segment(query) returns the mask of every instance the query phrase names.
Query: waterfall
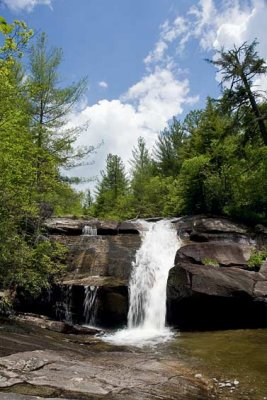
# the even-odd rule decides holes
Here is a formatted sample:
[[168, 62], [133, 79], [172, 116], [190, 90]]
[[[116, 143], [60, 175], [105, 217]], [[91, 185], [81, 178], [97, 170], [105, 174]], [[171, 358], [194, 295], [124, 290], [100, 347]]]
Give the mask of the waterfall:
[[96, 303], [96, 299], [98, 288], [99, 287], [91, 286], [86, 286], [84, 287], [85, 293], [84, 301], [83, 305], [84, 309], [83, 315], [85, 319], [85, 324], [88, 325], [94, 325], [95, 323], [96, 312], [97, 310]]
[[85, 236], [96, 236], [97, 234], [97, 228], [91, 227], [93, 226], [85, 225], [82, 230], [82, 235]]
[[61, 290], [61, 301], [56, 302], [56, 316], [59, 320], [63, 320], [67, 322], [72, 323], [72, 286], [70, 285], [63, 285], [60, 290]]
[[162, 220], [154, 223], [141, 222], [144, 230], [142, 234], [142, 241], [140, 249], [136, 252], [136, 259], [133, 265], [129, 288], [129, 301], [128, 324], [126, 329], [119, 331], [113, 335], [106, 336], [104, 339], [115, 344], [125, 344], [141, 346], [148, 344], [154, 344], [159, 342], [168, 340], [172, 334], [170, 330], [165, 326], [166, 310], [166, 288], [169, 269], [173, 267], [176, 252], [181, 244], [176, 232], [170, 221]]

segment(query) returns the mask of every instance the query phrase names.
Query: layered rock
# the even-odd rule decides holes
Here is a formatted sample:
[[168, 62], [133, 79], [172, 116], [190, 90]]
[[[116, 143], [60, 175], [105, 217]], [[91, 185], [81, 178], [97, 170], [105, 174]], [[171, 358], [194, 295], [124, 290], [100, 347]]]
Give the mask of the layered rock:
[[208, 217], [204, 215], [196, 215], [194, 216], [182, 217], [173, 221], [177, 229], [179, 236], [184, 240], [189, 240], [195, 242], [224, 241], [251, 245], [262, 244], [262, 245], [267, 244], [267, 231], [261, 224], [253, 228], [241, 224], [235, 223], [224, 217]]
[[175, 260], [175, 266], [170, 270], [167, 288], [168, 310], [168, 322], [177, 326], [182, 329], [213, 329], [267, 326], [267, 263], [263, 264], [258, 272], [248, 269], [248, 262], [252, 252], [255, 247], [261, 248], [266, 241], [265, 232], [262, 228], [261, 233], [243, 226], [221, 218], [206, 218], [202, 216], [197, 216], [181, 219], [176, 224], [179, 232], [184, 241], [184, 245], [178, 250]]
[[97, 229], [97, 234], [102, 235], [116, 235], [122, 233], [138, 234], [142, 228], [138, 220], [134, 221], [126, 221], [120, 223], [116, 221], [102, 221], [98, 219], [94, 218], [89, 219], [81, 218], [63, 217], [59, 218], [53, 217], [54, 218], [47, 219], [44, 224], [44, 228], [51, 234], [68, 235], [81, 235], [83, 231], [86, 226], [90, 226]]
[[[44, 226], [49, 233], [51, 239], [60, 242], [68, 248], [67, 269], [62, 281], [49, 292], [44, 292], [38, 300], [27, 298], [28, 299], [19, 298], [17, 309], [24, 312], [32, 312], [44, 314], [50, 317], [77, 323], [85, 323], [85, 314], [84, 303], [86, 294], [85, 290], [87, 286], [97, 290], [95, 302], [90, 306], [96, 308], [95, 323], [101, 326], [118, 326], [126, 323], [128, 306], [128, 283], [136, 251], [140, 246], [141, 240], [139, 232], [143, 228], [138, 221], [127, 221], [120, 223], [112, 221], [100, 221], [96, 219], [52, 218], [47, 220]], [[92, 228], [93, 235], [85, 234], [85, 227]]]

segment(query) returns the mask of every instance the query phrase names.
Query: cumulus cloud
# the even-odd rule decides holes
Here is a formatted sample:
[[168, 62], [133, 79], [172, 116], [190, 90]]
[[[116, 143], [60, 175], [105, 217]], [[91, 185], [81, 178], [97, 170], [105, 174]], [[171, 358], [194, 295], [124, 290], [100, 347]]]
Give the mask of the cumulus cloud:
[[101, 82], [98, 82], [99, 87], [104, 88], [104, 89], [108, 88], [108, 86], [107, 82], [103, 81], [99, 81]]
[[[100, 170], [104, 168], [106, 156], [109, 152], [120, 155], [125, 163], [131, 156], [131, 152], [139, 136], [143, 136], [149, 148], [152, 148], [158, 133], [166, 127], [169, 119], [182, 113], [185, 105], [194, 104], [198, 101], [198, 97], [190, 95], [190, 83], [188, 79], [181, 78], [176, 63], [179, 55], [191, 40], [197, 40], [203, 52], [216, 51], [222, 47], [229, 48], [234, 44], [239, 45], [245, 41], [249, 42], [258, 37], [260, 43], [259, 50], [261, 56], [267, 57], [267, 36], [265, 35], [267, 15], [266, 0], [223, 0], [219, 3], [212, 0], [199, 0], [184, 16], [178, 15], [172, 20], [165, 21], [160, 27], [159, 38], [154, 47], [144, 60], [146, 71], [145, 75], [135, 84], [128, 89], [120, 98], [111, 100], [101, 100], [97, 104], [85, 106], [81, 112], [76, 112], [72, 118], [72, 124], [79, 124], [89, 120], [90, 122], [88, 130], [80, 139], [81, 144], [97, 143], [103, 140], [104, 144], [100, 149], [95, 157], [95, 165], [77, 172], [85, 176], [98, 175]], [[255, 82], [259, 89], [265, 89], [267, 85], [267, 78], [261, 78]]]
[[52, 0], [2, 0], [2, 3], [12, 10], [14, 11], [18, 11], [25, 10], [29, 12], [32, 11], [35, 6], [40, 5], [46, 5], [51, 7], [52, 5]]
[[133, 147], [137, 144], [137, 140], [139, 136], [143, 136], [149, 148], [152, 148], [158, 133], [165, 127], [169, 119], [174, 115], [181, 113], [185, 104], [197, 102], [198, 98], [189, 95], [189, 81], [186, 79], [182, 80], [178, 80], [172, 70], [162, 69], [158, 67], [155, 71], [145, 76], [118, 99], [110, 100], [104, 99], [93, 105], [87, 105], [80, 111], [72, 115], [71, 122], [73, 126], [82, 124], [89, 120], [89, 125], [88, 130], [79, 138], [79, 145], [98, 143], [103, 140], [104, 143], [93, 157], [95, 164], [88, 167], [83, 167], [78, 170], [74, 170], [73, 173], [77, 173], [83, 176], [92, 176], [99, 175], [99, 171], [105, 167], [105, 160], [108, 153], [120, 155], [125, 163], [130, 159]]
[[192, 39], [198, 40], [203, 51], [218, 50], [223, 46], [225, 49], [230, 48], [234, 45], [240, 45], [245, 41], [251, 41], [256, 38], [260, 39], [259, 50], [263, 56], [267, 56], [267, 37], [265, 33], [266, 29], [267, 11], [267, 4], [266, 0], [224, 0], [215, 3], [215, 0], [200, 0], [190, 8], [185, 16], [177, 16], [173, 21], [167, 20], [161, 25], [160, 39], [144, 61], [147, 65], [159, 62], [158, 60], [168, 62], [168, 49], [172, 42], [176, 47], [177, 51], [183, 50], [186, 44]]

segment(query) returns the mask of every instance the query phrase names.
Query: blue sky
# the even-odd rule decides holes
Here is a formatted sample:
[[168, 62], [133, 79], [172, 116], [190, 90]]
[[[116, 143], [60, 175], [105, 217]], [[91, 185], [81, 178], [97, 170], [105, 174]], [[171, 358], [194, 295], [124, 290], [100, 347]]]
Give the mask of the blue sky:
[[[81, 144], [95, 145], [103, 140], [104, 144], [93, 157], [94, 165], [75, 169], [72, 174], [90, 177], [99, 175], [99, 171], [104, 168], [106, 156], [109, 152], [120, 155], [126, 163], [139, 136], [143, 136], [151, 150], [158, 134], [167, 124], [173, 114], [182, 119], [190, 109], [203, 107], [207, 95], [219, 97], [218, 76], [213, 67], [205, 62], [204, 58], [212, 58], [216, 50], [224, 46], [229, 49], [234, 43], [238, 45], [247, 40], [251, 42], [256, 36], [260, 42], [259, 51], [261, 56], [267, 57], [267, 37], [266, 33], [267, 7], [267, 0], [84, 0], [0, 0], [0, 13], [10, 21], [16, 18], [25, 20], [36, 32], [46, 31], [51, 45], [63, 48], [64, 58], [61, 67], [61, 75], [65, 83], [76, 81], [84, 76], [88, 77], [88, 90], [78, 107], [70, 116], [69, 123], [72, 127], [89, 121], [88, 128], [77, 141]], [[267, 79], [263, 79], [256, 84], [267, 90]]]

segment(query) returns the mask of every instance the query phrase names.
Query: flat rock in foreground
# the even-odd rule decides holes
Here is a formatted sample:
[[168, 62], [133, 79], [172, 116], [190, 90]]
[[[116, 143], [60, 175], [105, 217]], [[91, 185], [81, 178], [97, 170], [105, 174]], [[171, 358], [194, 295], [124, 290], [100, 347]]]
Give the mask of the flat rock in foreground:
[[[31, 388], [35, 387], [38, 394], [41, 394], [40, 389], [46, 390], [49, 388], [49, 397], [64, 397], [71, 398], [71, 393], [76, 398], [79, 393], [81, 400], [85, 395], [93, 399], [103, 398], [112, 399], [135, 399], [202, 400], [211, 399], [212, 386], [205, 378], [197, 379], [179, 361], [169, 360], [159, 360], [155, 357], [140, 354], [117, 352], [114, 357], [106, 353], [98, 354], [94, 353], [85, 359], [73, 359], [61, 353], [47, 350], [37, 350], [9, 355], [0, 359], [0, 387], [2, 391], [15, 387], [31, 385]], [[13, 397], [9, 395], [6, 400], [24, 400], [23, 397]]]

